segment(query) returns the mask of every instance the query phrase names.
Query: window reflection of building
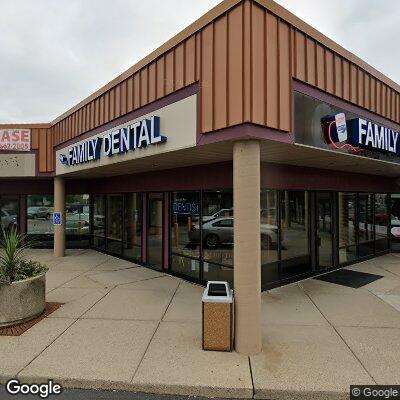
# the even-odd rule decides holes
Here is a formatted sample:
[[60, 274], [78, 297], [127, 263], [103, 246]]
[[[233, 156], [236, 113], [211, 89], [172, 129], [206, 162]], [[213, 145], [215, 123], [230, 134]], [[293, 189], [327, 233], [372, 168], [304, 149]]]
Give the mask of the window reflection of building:
[[389, 247], [388, 226], [389, 222], [388, 199], [388, 194], [375, 194], [374, 214], [375, 236], [375, 252], [379, 252], [387, 250]]
[[125, 224], [124, 247], [124, 256], [138, 262], [142, 260], [141, 254], [142, 250], [142, 240], [143, 218], [143, 198], [141, 193], [130, 193], [125, 195]]
[[200, 280], [200, 228], [200, 192], [173, 192], [171, 198], [171, 268], [175, 273]]
[[390, 227], [391, 249], [394, 251], [400, 251], [400, 194], [391, 194], [390, 215]]
[[358, 227], [359, 249], [359, 256], [362, 257], [371, 255], [374, 251], [374, 240], [373, 217], [373, 194], [361, 193], [358, 196]]
[[90, 238], [90, 198], [88, 194], [78, 194], [74, 195], [66, 195], [66, 220], [65, 224], [66, 234], [66, 246], [69, 248], [85, 248], [89, 246]]
[[123, 208], [123, 202], [122, 195], [117, 194], [115, 195], [108, 195], [107, 198], [107, 251], [114, 254], [122, 254], [122, 230]]
[[356, 213], [355, 209], [356, 207], [356, 193], [339, 193], [338, 202], [338, 209], [339, 219], [338, 223], [339, 229], [339, 263], [343, 264], [347, 262], [354, 261], [357, 257], [357, 246]]
[[33, 247], [42, 248], [51, 248], [53, 245], [54, 228], [52, 222], [52, 217], [54, 210], [54, 199], [53, 195], [27, 195], [27, 207], [26, 211], [27, 217], [27, 234], [30, 241], [30, 245]]
[[261, 213], [260, 217], [261, 229], [261, 255], [262, 277], [263, 282], [267, 282], [272, 283], [280, 280], [279, 270], [279, 242], [280, 240], [278, 224], [278, 192], [274, 190], [266, 190], [261, 192], [261, 202], [260, 207]]
[[106, 221], [105, 208], [105, 195], [93, 195], [93, 215], [92, 219], [93, 223], [92, 233], [93, 237], [92, 242], [93, 247], [101, 250], [105, 250], [105, 225]]
[[311, 261], [309, 246], [309, 236], [308, 193], [303, 191], [285, 191], [281, 197], [281, 219], [280, 223], [281, 231], [281, 279], [293, 277], [310, 271]]
[[203, 260], [203, 281], [214, 280], [226, 280], [232, 283], [233, 279], [233, 221], [234, 216], [232, 191], [207, 191], [203, 193], [202, 210], [202, 238]]

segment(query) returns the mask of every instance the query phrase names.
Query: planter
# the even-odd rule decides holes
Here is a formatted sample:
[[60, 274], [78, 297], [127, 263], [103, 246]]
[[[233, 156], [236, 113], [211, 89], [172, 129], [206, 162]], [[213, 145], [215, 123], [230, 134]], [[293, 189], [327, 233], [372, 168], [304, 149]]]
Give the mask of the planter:
[[0, 327], [10, 326], [25, 322], [38, 316], [45, 310], [45, 288], [46, 278], [44, 274], [26, 280], [13, 282], [11, 285], [0, 285]]

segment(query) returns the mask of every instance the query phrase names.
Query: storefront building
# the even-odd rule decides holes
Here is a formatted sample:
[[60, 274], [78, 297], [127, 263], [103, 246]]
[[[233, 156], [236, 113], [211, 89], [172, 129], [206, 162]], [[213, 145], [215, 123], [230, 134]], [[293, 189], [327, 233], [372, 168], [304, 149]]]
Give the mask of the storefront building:
[[[33, 125], [0, 125], [0, 202], [3, 228], [16, 226], [40, 247], [54, 247], [57, 255], [63, 256], [65, 248], [91, 248], [203, 284], [209, 280], [228, 280], [235, 288], [238, 321], [236, 347], [250, 354], [260, 350], [260, 333], [254, 327], [259, 319], [260, 291], [400, 249], [400, 86], [392, 81], [270, 0], [226, 0], [140, 62], [49, 124]], [[53, 225], [53, 212], [62, 212], [62, 225]]]

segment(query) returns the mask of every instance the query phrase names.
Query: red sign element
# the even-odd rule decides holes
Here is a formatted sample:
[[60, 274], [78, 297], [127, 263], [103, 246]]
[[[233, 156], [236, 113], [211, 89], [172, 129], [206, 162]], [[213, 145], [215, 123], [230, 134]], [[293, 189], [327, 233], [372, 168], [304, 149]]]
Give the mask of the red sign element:
[[0, 150], [15, 151], [31, 151], [31, 133], [30, 129], [0, 129]]

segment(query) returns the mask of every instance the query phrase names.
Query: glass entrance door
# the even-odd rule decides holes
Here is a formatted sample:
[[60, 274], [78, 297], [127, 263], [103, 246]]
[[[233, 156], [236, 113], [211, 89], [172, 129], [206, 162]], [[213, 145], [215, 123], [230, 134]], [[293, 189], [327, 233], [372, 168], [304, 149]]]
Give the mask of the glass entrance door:
[[0, 233], [1, 237], [3, 229], [6, 230], [13, 228], [18, 228], [19, 212], [19, 201], [18, 197], [10, 196], [2, 196], [0, 199], [1, 226]]
[[147, 238], [147, 259], [148, 265], [158, 270], [163, 270], [163, 196], [161, 193], [150, 193], [148, 197], [148, 215]]
[[317, 251], [316, 268], [318, 270], [323, 270], [331, 268], [334, 266], [333, 248], [333, 231], [334, 233], [333, 224], [333, 194], [329, 192], [316, 192], [316, 202], [315, 200], [316, 208], [316, 247]]

